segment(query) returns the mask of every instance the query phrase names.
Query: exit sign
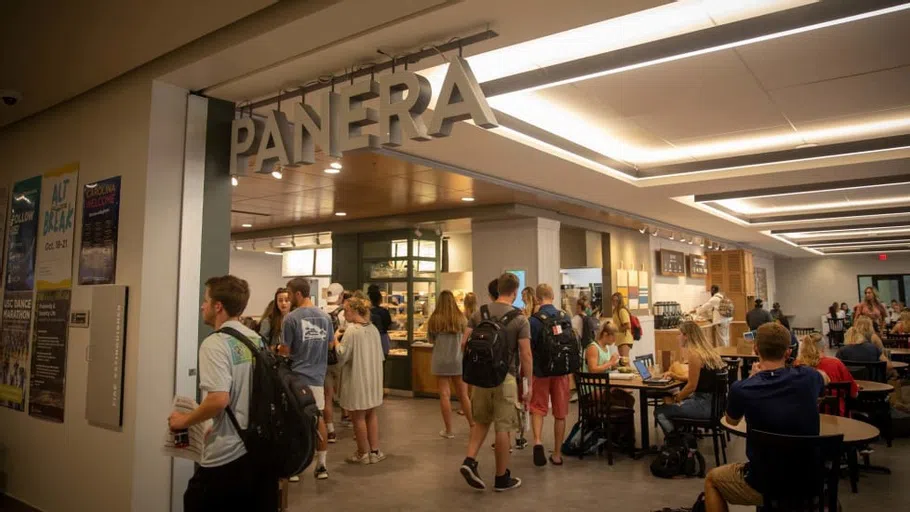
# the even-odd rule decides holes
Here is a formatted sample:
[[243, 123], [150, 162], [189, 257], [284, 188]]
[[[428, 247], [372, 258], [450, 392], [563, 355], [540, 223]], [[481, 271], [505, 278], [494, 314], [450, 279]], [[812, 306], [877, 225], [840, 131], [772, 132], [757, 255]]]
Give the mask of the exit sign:
[[878, 255], [879, 260], [882, 261], [886, 261], [888, 258], [887, 254], [883, 253], [882, 253]]

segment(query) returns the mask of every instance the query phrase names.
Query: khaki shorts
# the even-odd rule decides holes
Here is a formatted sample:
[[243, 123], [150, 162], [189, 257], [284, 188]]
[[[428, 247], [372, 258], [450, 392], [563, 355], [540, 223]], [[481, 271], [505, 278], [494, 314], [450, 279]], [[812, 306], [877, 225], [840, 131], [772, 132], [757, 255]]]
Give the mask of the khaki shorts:
[[763, 503], [762, 495], [748, 484], [744, 479], [745, 464], [741, 463], [735, 463], [717, 467], [708, 473], [707, 478], [712, 481], [714, 486], [725, 500], [727, 502], [731, 504], [749, 506], [761, 506]]
[[507, 375], [503, 383], [495, 388], [486, 388], [474, 387], [471, 395], [473, 416], [476, 422], [487, 425], [493, 424], [496, 432], [514, 432], [519, 430], [519, 410], [517, 385], [515, 377], [511, 375]]

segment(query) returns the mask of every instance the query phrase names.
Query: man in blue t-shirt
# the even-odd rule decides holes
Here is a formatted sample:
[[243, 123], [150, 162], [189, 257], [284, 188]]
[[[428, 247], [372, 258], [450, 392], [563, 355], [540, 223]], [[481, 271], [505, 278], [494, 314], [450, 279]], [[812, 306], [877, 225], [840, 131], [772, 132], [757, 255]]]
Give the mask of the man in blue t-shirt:
[[[760, 326], [756, 333], [755, 348], [760, 361], [754, 364], [750, 378], [734, 383], [729, 394], [726, 415], [727, 423], [736, 426], [744, 417], [750, 428], [772, 433], [790, 435], [818, 435], [820, 427], [817, 400], [825, 386], [824, 375], [809, 366], [786, 367], [785, 363], [790, 354], [790, 332], [780, 324], [767, 323]], [[728, 512], [728, 503], [749, 506], [762, 506], [762, 492], [755, 487], [748, 463], [735, 463], [718, 467], [709, 472], [705, 481], [705, 503], [707, 512]], [[752, 449], [747, 439], [747, 458], [753, 460]]]

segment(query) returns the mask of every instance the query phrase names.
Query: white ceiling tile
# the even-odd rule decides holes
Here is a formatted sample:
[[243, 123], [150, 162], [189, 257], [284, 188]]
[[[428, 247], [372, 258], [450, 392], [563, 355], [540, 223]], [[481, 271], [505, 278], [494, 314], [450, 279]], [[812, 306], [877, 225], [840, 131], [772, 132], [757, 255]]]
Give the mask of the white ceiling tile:
[[910, 33], [910, 10], [889, 15], [877, 17], [745, 46], [737, 49], [746, 63], [766, 89], [771, 90], [897, 67], [910, 65]]

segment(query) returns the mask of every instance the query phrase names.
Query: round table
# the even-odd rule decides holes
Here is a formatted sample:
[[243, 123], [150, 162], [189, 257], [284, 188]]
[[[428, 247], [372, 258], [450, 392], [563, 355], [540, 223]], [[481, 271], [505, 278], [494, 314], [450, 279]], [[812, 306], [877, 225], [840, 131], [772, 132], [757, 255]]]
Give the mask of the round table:
[[908, 363], [899, 361], [892, 361], [891, 364], [892, 368], [897, 369], [895, 370], [900, 370], [908, 368]]
[[894, 391], [894, 387], [889, 384], [863, 380], [855, 380], [856, 383], [861, 393], [890, 393]]
[[[880, 434], [879, 429], [869, 424], [849, 418], [824, 414], [820, 414], [820, 436], [831, 435], [844, 434], [844, 444], [853, 444], [867, 442], [877, 438]], [[733, 434], [740, 436], [746, 436], [747, 428], [745, 418], [735, 426], [730, 426], [725, 416], [721, 421], [722, 426]]]

